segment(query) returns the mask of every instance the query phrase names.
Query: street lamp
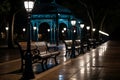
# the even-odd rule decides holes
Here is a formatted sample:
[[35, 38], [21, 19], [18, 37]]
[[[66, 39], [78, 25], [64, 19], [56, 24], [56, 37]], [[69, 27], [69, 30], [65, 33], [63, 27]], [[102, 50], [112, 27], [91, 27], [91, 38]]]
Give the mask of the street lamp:
[[23, 32], [27, 31], [25, 30], [27, 29], [23, 28]]
[[80, 31], [81, 35], [80, 34], [81, 37], [81, 42], [83, 37], [84, 31], [84, 27], [86, 26], [82, 23], [81, 25], [80, 23], [81, 33]]
[[86, 29], [89, 30], [90, 30], [90, 26], [87, 26]]
[[83, 29], [85, 25], [84, 24], [80, 24], [80, 27]]
[[6, 33], [6, 40], [8, 40], [8, 33], [9, 27], [5, 27]]
[[93, 38], [95, 38], [95, 33], [96, 29], [94, 28], [92, 29], [93, 33]]
[[90, 26], [86, 26], [87, 32], [87, 38], [91, 37], [90, 36], [89, 29], [90, 31]]
[[47, 32], [47, 38], [48, 42], [51, 40], [50, 35], [50, 28], [47, 29], [48, 34]]
[[92, 31], [95, 32], [96, 30], [97, 29], [93, 28]]
[[33, 28], [34, 32], [37, 28], [35, 25]]
[[48, 32], [50, 32], [50, 29], [47, 29]]
[[76, 23], [76, 20], [74, 19], [71, 20], [72, 30], [72, 53], [70, 57], [73, 58], [75, 57], [75, 46], [74, 42], [75, 40], [74, 33], [76, 32], [75, 29], [76, 25], [75, 27]]
[[6, 31], [10, 30], [9, 29], [9, 27], [5, 27]]
[[90, 38], [89, 40], [90, 36], [90, 31], [89, 33], [90, 29], [90, 26], [86, 26], [87, 32], [87, 40], [86, 38], [87, 42], [87, 50], [90, 50], [90, 40], [89, 42]]
[[68, 29], [64, 28], [62, 29], [65, 31]]
[[62, 35], [64, 32], [64, 30], [62, 30]]
[[32, 56], [31, 52], [30, 48], [31, 50], [30, 36], [31, 31], [30, 28], [30, 13], [31, 13], [34, 6], [35, 1], [31, 0], [25, 0], [24, 2], [24, 6], [26, 10], [28, 13], [28, 24], [27, 28], [28, 26], [27, 30], [28, 28], [27, 33], [28, 31], [27, 36], [27, 50], [25, 56], [25, 68], [23, 72], [22, 79], [25, 80], [29, 80], [34, 78], [34, 75], [32, 67]]
[[22, 39], [24, 39], [26, 30], [26, 28], [24, 28], [22, 29], [23, 33]]
[[36, 39], [36, 33], [37, 27], [35, 25], [33, 28], [33, 34], [34, 42]]

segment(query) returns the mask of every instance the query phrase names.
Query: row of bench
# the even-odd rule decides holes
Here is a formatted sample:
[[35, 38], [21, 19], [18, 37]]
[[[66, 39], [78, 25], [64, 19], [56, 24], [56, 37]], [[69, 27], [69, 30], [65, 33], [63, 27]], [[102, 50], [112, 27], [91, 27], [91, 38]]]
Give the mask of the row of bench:
[[[99, 46], [99, 42], [94, 39], [90, 39], [87, 41], [80, 42], [82, 41], [78, 39], [79, 40], [75, 40], [74, 43], [75, 52], [76, 50], [79, 56], [80, 53], [85, 53], [85, 50], [90, 50], [90, 48], [95, 48], [98, 44]], [[65, 56], [67, 56], [68, 55], [69, 57], [72, 53], [72, 49], [73, 43], [72, 41], [74, 40], [64, 40], [65, 45], [66, 49], [66, 55]]]
[[[73, 40], [64, 40], [65, 45], [66, 49], [66, 53], [65, 56], [70, 56], [72, 53]], [[80, 44], [80, 40], [75, 40], [75, 44], [74, 42], [75, 46], [75, 49], [79, 54], [81, 46]]]
[[[60, 53], [60, 52], [57, 46], [53, 46], [52, 48], [47, 45], [47, 42], [43, 41], [39, 42], [31, 42], [31, 49], [32, 59], [32, 63], [41, 63], [42, 67], [43, 70], [47, 69], [47, 65], [48, 59], [53, 58], [55, 62], [56, 66], [58, 64], [57, 61], [57, 57]], [[81, 40], [77, 39], [79, 40], [75, 40], [74, 43], [75, 52], [76, 50], [79, 56], [80, 53], [84, 53], [85, 49], [88, 50], [91, 48], [89, 47], [95, 47], [95, 41], [93, 40], [89, 40], [89, 42], [87, 42], [81, 43]], [[17, 44], [20, 51], [21, 57], [21, 70], [25, 69], [24, 68], [25, 62], [25, 55], [27, 51], [27, 42], [18, 42], [15, 44]], [[72, 40], [64, 40], [65, 45], [66, 49], [66, 53], [65, 56], [71, 56], [72, 52], [72, 45], [73, 47], [72, 43], [73, 44]]]
[[[57, 57], [60, 53], [60, 52], [57, 48], [56, 50], [57, 46], [53, 47], [56, 49], [51, 49], [48, 47], [46, 42], [44, 41], [40, 42], [31, 42], [31, 47], [32, 61], [33, 65], [35, 63], [41, 63], [42, 68], [43, 70], [47, 69], [47, 65], [48, 59], [53, 58], [55, 62], [56, 66], [58, 64], [57, 61]], [[21, 57], [21, 70], [25, 69], [24, 68], [25, 62], [25, 56], [27, 49], [27, 42], [18, 42], [15, 44], [17, 44], [20, 51]]]

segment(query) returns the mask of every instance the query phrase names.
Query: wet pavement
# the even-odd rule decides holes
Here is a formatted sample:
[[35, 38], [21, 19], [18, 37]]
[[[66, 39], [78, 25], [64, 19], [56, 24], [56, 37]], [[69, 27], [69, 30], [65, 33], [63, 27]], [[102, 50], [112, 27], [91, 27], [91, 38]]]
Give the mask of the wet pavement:
[[2, 63], [6, 62], [20, 58], [20, 53], [18, 49], [19, 48], [9, 49], [7, 47], [3, 47], [1, 48], [0, 49], [0, 63]]
[[[70, 59], [69, 57], [65, 57], [65, 48], [66, 47], [62, 46], [63, 47], [61, 51], [62, 52], [61, 55], [59, 55], [58, 59], [59, 65], [54, 66], [54, 62], [51, 60], [50, 59], [48, 65], [53, 66], [49, 68], [50, 69], [43, 71], [45, 72], [41, 72], [40, 69], [41, 68], [39, 64], [34, 64], [33, 67], [34, 72], [35, 76], [35, 79], [32, 80], [120, 80], [120, 42], [113, 41], [109, 41], [107, 42], [106, 42], [94, 49], [92, 49], [83, 54], [81, 54], [75, 58]], [[20, 70], [20, 59], [18, 58], [16, 59], [4, 62], [1, 61], [0, 66], [0, 80], [19, 80], [21, 78], [22, 74], [19, 70]], [[40, 72], [37, 72], [38, 71]]]

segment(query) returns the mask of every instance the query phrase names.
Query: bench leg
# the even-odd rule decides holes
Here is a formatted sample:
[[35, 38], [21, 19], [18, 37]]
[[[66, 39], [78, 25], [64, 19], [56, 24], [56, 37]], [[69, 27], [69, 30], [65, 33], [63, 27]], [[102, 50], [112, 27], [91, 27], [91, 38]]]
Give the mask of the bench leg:
[[83, 47], [81, 47], [80, 52], [81, 53], [85, 53]]
[[66, 51], [65, 57], [67, 57], [71, 55], [71, 51], [67, 50], [69, 51]]
[[55, 62], [56, 66], [58, 63], [55, 55]]
[[48, 68], [47, 63], [47, 59], [45, 59], [45, 66], [47, 70]]
[[54, 60], [55, 60], [55, 64], [58, 65], [57, 59], [57, 55], [55, 55]]
[[43, 72], [45, 70], [44, 67], [44, 61], [43, 59], [41, 64], [42, 68]]
[[78, 55], [80, 55], [80, 49], [78, 47], [77, 53], [78, 51]]

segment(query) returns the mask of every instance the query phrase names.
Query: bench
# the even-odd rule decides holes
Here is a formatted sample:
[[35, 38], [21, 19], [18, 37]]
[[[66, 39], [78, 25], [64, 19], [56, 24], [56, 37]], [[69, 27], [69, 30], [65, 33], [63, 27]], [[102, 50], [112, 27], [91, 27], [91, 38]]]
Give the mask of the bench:
[[89, 40], [85, 40], [81, 42], [81, 49], [84, 54], [86, 52], [84, 51], [89, 51], [90, 49], [90, 44]]
[[[25, 66], [25, 55], [27, 52], [27, 42], [15, 42], [18, 47], [20, 52], [21, 62], [21, 70], [22, 72]], [[32, 46], [30, 52], [31, 50], [32, 58], [32, 63], [35, 63], [36, 62], [35, 58], [35, 54], [34, 53], [36, 50], [36, 46], [33, 44], [30, 45]], [[37, 60], [37, 62], [38, 62], [38, 61]]]
[[[65, 45], [66, 49], [66, 52], [65, 56], [70, 55], [71, 55], [72, 51], [72, 43], [73, 45], [72, 40], [64, 40]], [[81, 40], [77, 39], [79, 40], [75, 40], [74, 43], [74, 47], [76, 52], [77, 50], [78, 54], [80, 54], [81, 48]]]
[[67, 56], [71, 55], [72, 49], [72, 40], [64, 40], [65, 45], [66, 49], [66, 53], [65, 56]]
[[[41, 63], [42, 69], [45, 70], [44, 66], [44, 64], [47, 70], [47, 60], [51, 58], [53, 58], [55, 60], [55, 64], [58, 64], [56, 59], [57, 57], [60, 53], [59, 51], [50, 51], [49, 53], [48, 48], [46, 42], [31, 42], [31, 48], [32, 60], [32, 64], [37, 63]], [[25, 54], [27, 50], [27, 42], [18, 42], [15, 44], [17, 44], [20, 51], [21, 57], [21, 70], [25, 69], [24, 68], [25, 62]]]
[[44, 62], [45, 60], [45, 64], [47, 64], [47, 60], [51, 58], [53, 58], [55, 62], [56, 66], [58, 64], [57, 60], [57, 56], [61, 53], [60, 52], [59, 50], [52, 49], [50, 50], [47, 44], [47, 42], [43, 41], [41, 42], [35, 42], [36, 48], [37, 46], [38, 54], [39, 58], [43, 60]]
[[74, 41], [76, 42], [74, 43], [75, 45], [75, 49], [78, 53], [79, 55], [81, 51], [81, 41], [82, 40], [78, 39]]
[[91, 45], [88, 45], [92, 48], [95, 48], [96, 46], [96, 40], [94, 39], [87, 39], [89, 40], [89, 44]]

